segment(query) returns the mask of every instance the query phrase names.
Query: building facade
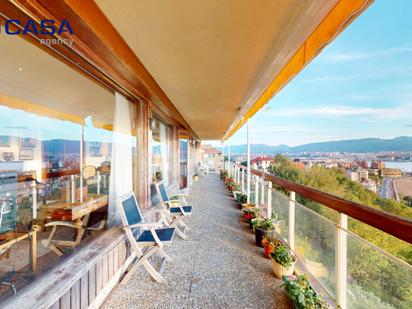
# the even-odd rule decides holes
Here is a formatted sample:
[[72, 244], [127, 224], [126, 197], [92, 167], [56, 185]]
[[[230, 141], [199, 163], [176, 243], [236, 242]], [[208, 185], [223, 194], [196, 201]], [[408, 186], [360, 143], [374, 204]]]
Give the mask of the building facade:
[[222, 170], [223, 166], [223, 152], [209, 144], [202, 144], [201, 147], [201, 161], [206, 168], [210, 171], [212, 171], [216, 172]]

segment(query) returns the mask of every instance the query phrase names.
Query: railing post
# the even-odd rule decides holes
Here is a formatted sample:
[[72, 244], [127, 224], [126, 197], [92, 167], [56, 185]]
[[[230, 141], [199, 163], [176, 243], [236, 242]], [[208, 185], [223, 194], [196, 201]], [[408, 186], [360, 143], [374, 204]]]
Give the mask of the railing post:
[[346, 234], [348, 220], [347, 215], [340, 213], [337, 220], [336, 231], [335, 255], [336, 259], [336, 304], [342, 309], [346, 309], [347, 307], [346, 301], [347, 295], [347, 232]]
[[265, 183], [263, 175], [260, 179], [261, 185], [261, 191], [260, 195], [261, 205], [264, 205], [265, 203]]
[[241, 173], [241, 192], [244, 193], [245, 191], [245, 184], [244, 169], [240, 169]]
[[234, 166], [232, 166], [232, 176], [234, 180], [235, 184], [236, 182], [236, 167]]
[[81, 204], [83, 201], [83, 174], [84, 156], [84, 127], [82, 124], [81, 128], [81, 132], [80, 151], [80, 193], [79, 191], [80, 199]]
[[71, 175], [70, 178], [71, 182], [70, 180], [71, 190], [71, 203], [75, 203], [76, 201], [76, 188], [75, 179], [75, 175]]
[[71, 203], [71, 186], [70, 182], [67, 177], [63, 178], [65, 179], [66, 193], [66, 201], [67, 203]]
[[272, 182], [270, 181], [268, 181], [267, 196], [267, 217], [270, 218], [272, 217]]
[[257, 176], [255, 176], [255, 204], [257, 208], [259, 204], [259, 177]]
[[290, 191], [289, 197], [289, 201], [288, 228], [288, 241], [289, 247], [293, 250], [295, 250], [295, 200], [296, 196], [294, 191]]
[[230, 161], [231, 153], [230, 144], [228, 144], [228, 164], [229, 162], [228, 176], [231, 177], [231, 159]]
[[107, 187], [107, 178], [108, 176], [107, 175], [103, 175], [102, 178], [102, 184], [104, 189], [108, 188]]
[[236, 173], [236, 168], [237, 167], [233, 166], [233, 177], [235, 182], [237, 182]]
[[224, 143], [222, 141], [222, 150], [223, 164], [223, 171], [227, 170], [226, 169], [226, 165], [225, 158], [224, 159], [225, 155]]
[[32, 215], [32, 219], [38, 218], [37, 217], [38, 200], [37, 198], [37, 185], [36, 181], [32, 181], [32, 198], [33, 204]]
[[250, 164], [250, 138], [249, 123], [249, 119], [247, 122], [247, 203], [250, 203]]
[[97, 194], [100, 195], [101, 191], [101, 178], [100, 171], [97, 171]]

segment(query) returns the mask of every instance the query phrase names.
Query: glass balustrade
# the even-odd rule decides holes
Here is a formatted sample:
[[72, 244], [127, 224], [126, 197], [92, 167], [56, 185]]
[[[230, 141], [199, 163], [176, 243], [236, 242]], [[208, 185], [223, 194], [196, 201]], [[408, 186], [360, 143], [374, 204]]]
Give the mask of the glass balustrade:
[[[272, 217], [280, 222], [280, 236], [287, 242], [291, 239], [289, 234], [290, 230], [290, 223], [294, 224], [293, 229], [294, 251], [298, 258], [297, 271], [303, 273], [308, 273], [314, 281], [315, 287], [329, 299], [336, 300], [337, 294], [336, 288], [337, 276], [336, 253], [338, 249], [337, 238], [337, 223], [338, 213], [322, 205], [314, 203], [313, 210], [295, 200], [294, 204], [294, 218], [290, 220], [290, 205], [291, 201], [288, 195], [281, 188], [273, 188], [269, 199], [267, 182], [264, 186], [264, 203], [259, 206], [266, 217], [267, 203], [271, 202]], [[346, 269], [345, 289], [347, 308], [412, 308], [412, 266], [406, 262], [392, 255], [349, 230], [340, 228], [346, 244], [343, 248], [346, 259], [343, 269]], [[261, 189], [262, 183], [251, 176], [250, 191], [251, 202], [255, 202], [256, 188], [256, 180], [259, 184], [258, 191], [259, 203], [261, 203]], [[327, 217], [315, 211], [318, 208], [322, 208]]]

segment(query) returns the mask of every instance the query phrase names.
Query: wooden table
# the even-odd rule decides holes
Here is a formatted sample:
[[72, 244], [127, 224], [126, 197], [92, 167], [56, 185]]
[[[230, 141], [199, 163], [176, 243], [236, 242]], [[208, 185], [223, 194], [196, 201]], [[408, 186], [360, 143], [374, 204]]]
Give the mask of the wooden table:
[[[41, 210], [46, 217], [50, 217], [50, 215], [53, 211], [60, 210], [70, 211], [71, 217], [71, 221], [64, 221], [58, 220], [47, 223], [44, 227], [53, 227], [53, 228], [48, 238], [41, 241], [44, 246], [49, 248], [59, 256], [63, 255], [63, 250], [59, 248], [60, 246], [65, 247], [75, 247], [80, 244], [80, 242], [86, 230], [99, 230], [103, 228], [105, 224], [105, 221], [101, 221], [97, 227], [87, 227], [89, 217], [92, 212], [108, 205], [108, 195], [95, 195], [97, 196], [92, 196], [82, 203], [55, 203], [42, 206]], [[58, 227], [67, 227], [75, 229], [77, 233], [74, 241], [60, 240], [53, 239]]]
[[46, 216], [50, 216], [53, 211], [60, 210], [70, 210], [72, 220], [80, 219], [86, 215], [100, 208], [104, 207], [108, 205], [108, 195], [96, 195], [90, 196], [90, 194], [88, 199], [82, 203], [78, 202], [79, 203], [75, 203], [59, 202], [50, 204], [42, 205], [41, 210]]

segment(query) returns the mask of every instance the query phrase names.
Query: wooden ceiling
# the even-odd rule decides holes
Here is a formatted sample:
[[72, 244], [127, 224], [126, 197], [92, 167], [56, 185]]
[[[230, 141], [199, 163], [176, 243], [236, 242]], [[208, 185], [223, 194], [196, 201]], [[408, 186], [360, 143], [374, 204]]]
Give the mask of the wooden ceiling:
[[130, 0], [96, 0], [98, 5], [180, 113], [201, 139], [221, 139], [236, 118], [240, 116], [239, 112], [252, 97], [259, 96], [267, 86], [334, 6], [338, 0], [286, 0], [260, 1], [258, 6], [255, 1], [219, 0], [203, 1], [181, 0], [174, 1]]

